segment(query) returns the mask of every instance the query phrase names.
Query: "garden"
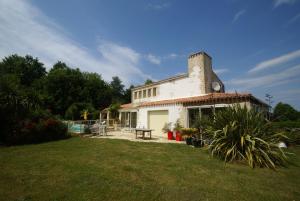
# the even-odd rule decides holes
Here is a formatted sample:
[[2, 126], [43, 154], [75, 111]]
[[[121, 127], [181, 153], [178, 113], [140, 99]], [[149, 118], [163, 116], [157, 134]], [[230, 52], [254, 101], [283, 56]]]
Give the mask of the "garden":
[[[209, 150], [210, 154], [226, 162], [237, 162], [247, 164], [251, 167], [264, 167], [274, 169], [279, 166], [286, 166], [288, 161], [289, 152], [286, 146], [295, 146], [300, 144], [300, 127], [298, 121], [271, 121], [266, 118], [265, 112], [258, 111], [253, 108], [250, 109], [245, 106], [236, 104], [232, 106], [224, 108], [215, 112], [208, 116], [199, 115], [190, 128], [183, 128], [178, 120], [173, 127], [173, 132], [171, 129], [171, 124], [166, 123], [162, 131], [167, 133], [169, 141], [174, 139], [174, 133], [176, 141], [185, 140], [187, 145], [191, 145], [194, 147], [204, 147]], [[278, 107], [280, 108], [282, 103], [279, 103], [275, 110], [274, 114], [278, 117], [282, 117], [282, 112], [278, 112]]]
[[100, 110], [110, 106], [128, 102], [130, 101], [130, 87], [126, 90], [119, 77], [113, 77], [111, 82], [107, 82], [102, 79], [101, 75], [94, 73], [82, 72], [78, 68], [74, 69], [62, 62], [58, 61], [47, 71], [44, 65], [36, 58], [29, 56], [10, 55], [4, 58], [0, 63], [0, 145], [16, 145], [38, 143], [69, 138], [70, 136], [67, 131], [67, 126], [62, 122], [65, 120], [80, 120], [84, 114], [90, 119], [98, 119]]
[[19, 146], [0, 147], [0, 194], [1, 200], [15, 201], [85, 200], [196, 200], [230, 200], [234, 201], [279, 200], [300, 200], [299, 190], [300, 182], [300, 148], [296, 146], [289, 148], [290, 155], [287, 167], [279, 167], [275, 171], [265, 168], [251, 168], [238, 162], [225, 163], [217, 158], [211, 156], [206, 148], [196, 148], [179, 144], [170, 144], [134, 142], [123, 140], [99, 139], [73, 137], [69, 139], [39, 144]]
[[120, 79], [115, 76], [111, 83], [107, 83], [98, 74], [82, 72], [78, 69], [72, 69], [60, 61], [47, 72], [42, 63], [30, 56], [22, 57], [13, 55], [0, 61], [0, 144], [0, 197], [4, 200], [296, 200], [300, 199], [299, 188], [300, 147], [299, 142], [300, 113], [288, 104], [278, 103], [271, 118], [267, 119], [264, 113], [238, 105], [221, 110], [210, 116], [200, 118], [189, 128], [183, 128], [178, 121], [174, 126], [175, 137], [168, 123], [163, 130], [168, 134], [169, 139], [184, 140], [189, 146], [178, 144], [138, 143], [122, 140], [94, 139], [71, 135], [62, 121], [68, 119], [76, 120], [88, 115], [90, 119], [98, 119], [99, 110], [108, 107], [112, 110], [130, 99], [130, 88], [125, 90]]

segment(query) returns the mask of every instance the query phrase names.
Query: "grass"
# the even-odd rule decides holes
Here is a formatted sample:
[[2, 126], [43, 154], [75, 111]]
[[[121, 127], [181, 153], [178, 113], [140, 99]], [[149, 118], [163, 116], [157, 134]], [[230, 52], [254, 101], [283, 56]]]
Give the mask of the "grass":
[[140, 143], [118, 140], [81, 138], [75, 136], [71, 139], [35, 145], [30, 145], [0, 148], [0, 200], [40, 201], [47, 200], [55, 200], [59, 201], [66, 200], [86, 201], [93, 200], [212, 200], [228, 200], [232, 201], [255, 200], [300, 200], [300, 193], [299, 189], [300, 183], [300, 147], [295, 147], [290, 150], [296, 154], [291, 157], [291, 164], [286, 168], [281, 168], [276, 171], [268, 169], [251, 169], [247, 166], [239, 164], [230, 164], [225, 167], [223, 162], [211, 157], [205, 150], [177, 144]]

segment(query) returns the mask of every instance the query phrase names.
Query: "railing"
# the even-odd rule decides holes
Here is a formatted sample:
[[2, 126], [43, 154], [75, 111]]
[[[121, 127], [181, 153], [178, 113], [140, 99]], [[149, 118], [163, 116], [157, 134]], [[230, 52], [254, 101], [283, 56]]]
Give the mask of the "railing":
[[67, 124], [68, 130], [68, 132], [73, 133], [77, 133], [81, 134], [85, 133], [102, 134], [106, 135], [106, 125], [101, 124], [99, 120], [78, 120], [76, 121], [64, 121], [65, 124]]

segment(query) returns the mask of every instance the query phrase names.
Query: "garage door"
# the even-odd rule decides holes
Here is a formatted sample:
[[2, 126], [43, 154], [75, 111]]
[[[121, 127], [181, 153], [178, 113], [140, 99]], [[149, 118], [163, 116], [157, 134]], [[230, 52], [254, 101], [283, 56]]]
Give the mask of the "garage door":
[[149, 128], [155, 130], [152, 133], [157, 136], [163, 137], [167, 137], [167, 135], [162, 132], [162, 128], [164, 127], [165, 123], [168, 123], [168, 111], [166, 110], [161, 110], [157, 111], [149, 111], [148, 114], [148, 126]]

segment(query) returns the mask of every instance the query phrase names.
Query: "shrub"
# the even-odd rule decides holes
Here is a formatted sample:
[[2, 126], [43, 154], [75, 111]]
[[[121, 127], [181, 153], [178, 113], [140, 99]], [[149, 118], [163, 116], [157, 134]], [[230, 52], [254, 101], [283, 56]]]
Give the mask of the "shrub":
[[278, 129], [289, 129], [296, 128], [300, 128], [300, 121], [283, 121], [279, 122], [273, 122], [271, 123], [273, 127], [273, 128]]
[[271, 124], [274, 129], [275, 130], [279, 132], [283, 132], [287, 138], [283, 138], [280, 140], [284, 142], [288, 145], [299, 145], [300, 143], [300, 121], [283, 121], [281, 122], [272, 122]]
[[245, 107], [242, 108], [239, 104], [232, 107], [229, 107], [216, 113], [214, 119], [214, 123], [204, 130], [204, 131], [212, 137], [211, 145], [209, 145], [212, 155], [215, 155], [221, 158], [226, 162], [237, 161], [246, 161], [250, 167], [263, 167], [274, 168], [279, 165], [284, 165], [286, 160], [286, 155], [282, 149], [278, 148], [277, 144], [280, 138], [285, 136], [279, 133], [274, 133], [272, 128], [268, 122], [264, 119], [264, 115], [253, 110], [249, 110]]
[[184, 136], [190, 136], [194, 135], [198, 133], [198, 130], [195, 128], [182, 128], [181, 130], [181, 134]]
[[66, 125], [61, 122], [61, 121], [51, 118], [45, 119], [42, 118], [36, 121], [29, 119], [23, 121], [18, 125], [18, 129], [17, 129], [9, 135], [8, 135], [6, 139], [6, 143], [10, 145], [23, 144], [27, 144], [38, 143], [56, 140], [68, 138], [69, 136]]

